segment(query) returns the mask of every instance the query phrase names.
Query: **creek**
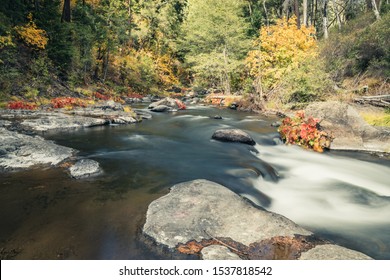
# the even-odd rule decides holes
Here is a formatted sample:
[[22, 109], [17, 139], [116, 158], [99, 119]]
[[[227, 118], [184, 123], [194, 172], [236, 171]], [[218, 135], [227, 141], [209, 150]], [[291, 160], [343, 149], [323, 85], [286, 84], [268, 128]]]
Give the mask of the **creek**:
[[[366, 153], [329, 151], [321, 154], [281, 144], [276, 129], [269, 125], [276, 120], [248, 113], [194, 105], [187, 110], [171, 113], [153, 113], [153, 118], [134, 125], [97, 127], [77, 130], [46, 133], [45, 137], [59, 144], [80, 150], [79, 156], [98, 161], [105, 173], [95, 178], [79, 180], [71, 179], [61, 168], [36, 168], [18, 172], [0, 174], [0, 238], [1, 258], [30, 259], [149, 259], [162, 258], [144, 245], [140, 237], [148, 205], [154, 200], [168, 192], [170, 186], [180, 182], [203, 178], [219, 183], [268, 210], [284, 215], [304, 227], [343, 246], [363, 252], [376, 259], [390, 259], [390, 160], [377, 157]], [[219, 128], [239, 128], [249, 133], [257, 143], [255, 147], [234, 143], [224, 143], [211, 140], [212, 133]], [[223, 119], [213, 119], [214, 115], [220, 115]]]

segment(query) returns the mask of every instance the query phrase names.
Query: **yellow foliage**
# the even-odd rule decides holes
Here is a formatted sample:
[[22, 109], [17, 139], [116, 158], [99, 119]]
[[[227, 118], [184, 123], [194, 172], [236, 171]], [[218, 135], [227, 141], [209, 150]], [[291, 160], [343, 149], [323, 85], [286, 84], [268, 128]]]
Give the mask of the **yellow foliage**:
[[156, 69], [160, 80], [162, 84], [169, 86], [170, 85], [178, 84], [178, 80], [176, 76], [174, 75], [173, 68], [174, 61], [173, 60], [170, 56], [165, 54], [165, 55], [160, 56], [156, 55], [155, 57], [156, 65]]
[[12, 40], [12, 36], [9, 34], [8, 34], [4, 36], [0, 36], [0, 50], [5, 47], [12, 46], [14, 46], [14, 44]]
[[315, 31], [314, 27], [308, 27], [302, 26], [299, 30], [296, 23], [296, 18], [292, 17], [288, 21], [285, 19], [278, 19], [275, 25], [264, 27], [260, 30], [260, 35], [258, 39], [254, 41], [253, 50], [249, 52], [246, 62], [248, 68], [251, 76], [258, 78], [260, 76], [262, 81], [267, 89], [271, 89], [275, 87], [283, 76], [288, 72], [298, 67], [303, 60], [309, 60], [317, 55], [317, 45], [315, 37]]
[[25, 44], [35, 49], [39, 49], [43, 50], [46, 47], [48, 40], [47, 36], [46, 31], [38, 28], [32, 18], [32, 14], [29, 14], [28, 18], [30, 22], [23, 26], [17, 26], [14, 28], [21, 40], [23, 40]]

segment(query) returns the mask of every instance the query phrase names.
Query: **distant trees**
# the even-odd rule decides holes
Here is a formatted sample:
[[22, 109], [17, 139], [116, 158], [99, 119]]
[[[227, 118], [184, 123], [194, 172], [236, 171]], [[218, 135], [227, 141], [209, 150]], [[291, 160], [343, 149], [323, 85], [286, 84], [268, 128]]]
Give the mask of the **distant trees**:
[[233, 76], [239, 73], [243, 65], [243, 59], [248, 51], [250, 42], [248, 36], [249, 25], [246, 21], [243, 15], [244, 1], [238, 0], [218, 0], [214, 1], [200, 0], [188, 0], [188, 5], [186, 19], [183, 25], [183, 37], [181, 46], [185, 59], [193, 73], [193, 77], [195, 84], [207, 87], [212, 87], [222, 89], [228, 94], [231, 92]]

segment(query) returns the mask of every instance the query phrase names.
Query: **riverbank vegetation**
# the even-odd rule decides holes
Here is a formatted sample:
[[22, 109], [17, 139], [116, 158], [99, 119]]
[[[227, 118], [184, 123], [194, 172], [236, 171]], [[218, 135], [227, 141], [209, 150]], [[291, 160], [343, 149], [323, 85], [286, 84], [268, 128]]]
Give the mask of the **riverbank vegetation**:
[[50, 99], [58, 97], [94, 98], [98, 95], [114, 97], [152, 94], [161, 95], [172, 93], [179, 94], [191, 89], [196, 92], [214, 92], [230, 95], [238, 95], [242, 106], [257, 110], [268, 109], [282, 110], [301, 107], [309, 102], [324, 100], [352, 100], [355, 96], [385, 94], [389, 92], [388, 78], [390, 73], [390, 3], [384, 0], [266, 0], [262, 1], [244, 0], [156, 0], [4, 0], [0, 8], [0, 104], [6, 106], [8, 101], [34, 103], [51, 103]]

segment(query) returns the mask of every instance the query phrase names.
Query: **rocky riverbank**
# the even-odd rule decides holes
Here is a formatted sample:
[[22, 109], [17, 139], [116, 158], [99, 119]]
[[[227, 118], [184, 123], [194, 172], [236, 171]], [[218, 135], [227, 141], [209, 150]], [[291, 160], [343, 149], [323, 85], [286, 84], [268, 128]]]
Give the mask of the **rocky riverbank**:
[[[143, 119], [151, 118], [151, 115], [145, 112], [137, 112], [127, 109], [120, 104], [113, 101], [105, 101], [86, 108], [82, 108], [78, 107], [70, 110], [62, 109], [40, 110], [0, 110], [0, 170], [7, 171], [29, 168], [38, 165], [47, 165], [56, 166], [66, 161], [72, 161], [68, 165], [72, 166], [77, 153], [74, 149], [58, 145], [43, 138], [45, 132], [49, 131], [78, 129], [111, 124], [130, 124], [139, 122]], [[101, 173], [97, 162], [86, 162], [77, 163], [76, 167], [71, 167], [68, 171], [73, 178], [84, 178], [92, 175]]]
[[390, 153], [390, 128], [382, 127], [375, 127], [366, 123], [357, 110], [352, 106], [346, 103], [336, 102], [321, 102], [317, 103], [313, 103], [306, 108], [306, 115], [321, 119], [320, 126], [321, 124], [322, 129], [332, 134], [334, 138], [331, 144], [330, 148], [336, 150], [351, 150], [371, 152]]

